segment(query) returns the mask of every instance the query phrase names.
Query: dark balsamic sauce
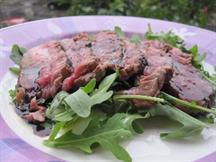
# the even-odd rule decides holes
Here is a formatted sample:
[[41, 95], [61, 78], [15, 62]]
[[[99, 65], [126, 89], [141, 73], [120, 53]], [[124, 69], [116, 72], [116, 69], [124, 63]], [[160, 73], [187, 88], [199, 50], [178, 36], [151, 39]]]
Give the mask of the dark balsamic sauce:
[[34, 134], [40, 136], [41, 137], [45, 137], [49, 135], [51, 131], [51, 127], [45, 127], [41, 125], [32, 124], [31, 126], [32, 126]]

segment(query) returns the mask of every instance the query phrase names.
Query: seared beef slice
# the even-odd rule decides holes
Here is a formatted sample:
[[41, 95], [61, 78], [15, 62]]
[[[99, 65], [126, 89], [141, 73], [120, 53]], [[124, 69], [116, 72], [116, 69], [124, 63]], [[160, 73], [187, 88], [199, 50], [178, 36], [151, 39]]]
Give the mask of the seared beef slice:
[[141, 73], [146, 65], [146, 61], [141, 50], [139, 50], [138, 46], [135, 44], [130, 42], [127, 38], [121, 39], [113, 32], [101, 32], [96, 35], [95, 41], [93, 41], [92, 46], [93, 51], [95, 56], [96, 56], [100, 59], [100, 63], [99, 67], [102, 69], [110, 69], [115, 70], [116, 67], [119, 68], [120, 76], [120, 80], [126, 80], [135, 75]]
[[[214, 97], [215, 93], [213, 89], [210, 85], [192, 65], [192, 58], [190, 54], [184, 53], [180, 50], [164, 43], [157, 41], [143, 41], [140, 46], [141, 49], [148, 64], [145, 68], [143, 74], [138, 77], [137, 81], [138, 85], [128, 90], [122, 91], [123, 94], [135, 94], [153, 96], [157, 96], [162, 88], [166, 92], [179, 98], [190, 102], [194, 101], [198, 103], [199, 105], [209, 107], [213, 106], [214, 102]], [[138, 100], [133, 100], [134, 104], [138, 107], [144, 107], [150, 105], [151, 103]]]
[[[128, 90], [125, 90], [120, 93], [124, 94], [137, 95], [156, 96], [159, 94], [161, 89], [163, 88], [164, 84], [168, 83], [170, 79], [172, 76], [173, 69], [172, 68], [172, 59], [168, 57], [166, 57], [166, 52], [160, 49], [155, 48], [150, 46], [149, 45], [150, 42], [141, 42], [143, 43], [139, 47], [143, 54], [147, 62], [147, 66], [145, 66], [145, 68], [142, 74], [137, 76], [137, 86], [132, 88]], [[144, 107], [148, 106], [152, 104], [151, 102], [146, 102], [139, 100], [133, 100], [134, 103], [136, 107]]]
[[94, 55], [93, 56], [92, 48], [91, 50], [92, 43], [89, 39], [89, 38], [88, 34], [84, 33], [80, 33], [82, 34], [77, 35], [71, 39], [65, 39], [61, 41], [61, 44], [66, 53], [66, 54], [69, 59], [71, 66], [71, 72], [72, 72], [70, 76], [64, 80], [63, 85], [63, 90], [68, 91], [75, 87], [77, 88], [83, 85], [89, 81], [90, 79], [95, 77], [96, 76], [92, 73], [99, 63], [99, 59]]
[[25, 53], [21, 63], [21, 72], [18, 81], [18, 87], [16, 100], [17, 102], [18, 108], [22, 110], [26, 115], [30, 111], [31, 118], [28, 115], [28, 119], [42, 121], [45, 119], [41, 117], [45, 115], [44, 114], [45, 108], [38, 106], [36, 100], [41, 98], [45, 99], [56, 96], [55, 95], [61, 88], [64, 78], [70, 74], [70, 71], [66, 54], [62, 49], [58, 41], [52, 41], [47, 43], [40, 45], [31, 49], [26, 53]]
[[21, 73], [19, 77], [18, 84], [21, 87], [28, 91], [35, 90], [36, 86], [40, 88], [41, 94], [37, 94], [42, 98], [46, 99], [50, 97], [54, 97], [57, 92], [61, 89], [61, 84], [65, 77], [69, 75], [70, 71], [69, 70], [69, 66], [67, 63], [67, 58], [65, 53], [62, 49], [58, 41], [51, 41], [53, 42], [46, 43], [33, 48], [26, 53], [23, 58], [21, 64]]
[[67, 55], [71, 63], [71, 69], [72, 73], [69, 77], [64, 80], [63, 85], [63, 90], [68, 91], [73, 88], [77, 88], [86, 84], [90, 79], [95, 78], [98, 82], [103, 78], [108, 70], [114, 70], [118, 67], [120, 71], [120, 79], [125, 80], [136, 74], [140, 73], [143, 71], [145, 64], [145, 60], [141, 51], [137, 47], [136, 45], [125, 39], [123, 40], [117, 37], [117, 35], [113, 32], [101, 32], [97, 34], [96, 33], [95, 38], [91, 39], [89, 35], [85, 33], [82, 33], [76, 36], [71, 39], [66, 39], [61, 41], [61, 44]]
[[164, 87], [164, 91], [179, 98], [190, 102], [193, 101], [197, 102], [201, 106], [211, 107], [214, 103], [213, 102], [213, 98], [215, 94], [214, 90], [211, 86], [192, 65], [192, 58], [190, 54], [183, 53], [180, 49], [174, 48], [166, 44], [162, 43], [158, 41], [146, 41], [141, 45], [146, 58], [150, 64], [150, 70], [151, 66], [156, 67], [164, 66], [168, 67], [172, 67], [173, 74], [171, 78]]

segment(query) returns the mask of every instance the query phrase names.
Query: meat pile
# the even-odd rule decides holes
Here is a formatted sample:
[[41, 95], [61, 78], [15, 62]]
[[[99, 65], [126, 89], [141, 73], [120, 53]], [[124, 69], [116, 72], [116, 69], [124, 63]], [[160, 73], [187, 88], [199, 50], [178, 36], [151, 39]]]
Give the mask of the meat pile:
[[[198, 72], [191, 64], [192, 59], [190, 55], [168, 45], [157, 41], [143, 41], [138, 45], [133, 43], [127, 38], [120, 38], [113, 32], [101, 32], [93, 36], [86, 33], [79, 34], [71, 38], [45, 43], [31, 49], [25, 53], [21, 63], [21, 72], [18, 81], [18, 87], [16, 97], [17, 112], [30, 122], [44, 122], [46, 108], [43, 104], [45, 100], [52, 98], [61, 90], [68, 91], [72, 91], [84, 85], [94, 77], [98, 81], [104, 78], [108, 71], [113, 71], [118, 67], [120, 73], [119, 80], [126, 81], [131, 78], [136, 78], [135, 84], [133, 88], [120, 91], [119, 93], [126, 94], [137, 94], [153, 96], [157, 96], [162, 89], [168, 93], [186, 101], [195, 101], [204, 106], [209, 107], [213, 105], [214, 90], [209, 84]], [[152, 103], [135, 100], [132, 100], [137, 107], [146, 107], [152, 104]]]

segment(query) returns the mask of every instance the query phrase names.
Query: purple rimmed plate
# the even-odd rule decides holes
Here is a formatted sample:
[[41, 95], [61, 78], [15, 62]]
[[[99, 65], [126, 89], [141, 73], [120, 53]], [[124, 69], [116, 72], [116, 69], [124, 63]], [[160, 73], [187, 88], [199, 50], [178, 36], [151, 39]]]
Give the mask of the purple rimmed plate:
[[[82, 161], [116, 161], [114, 157], [108, 152], [98, 148], [93, 155], [88, 155], [75, 151], [71, 151], [58, 149], [48, 148], [42, 145], [43, 138], [37, 136], [33, 134], [31, 128], [21, 119], [16, 115], [13, 106], [10, 102], [8, 94], [9, 89], [14, 88], [17, 78], [8, 72], [8, 68], [13, 65], [9, 58], [11, 46], [16, 43], [26, 48], [30, 48], [47, 40], [64, 38], [80, 32], [95, 32], [108, 29], [114, 29], [115, 26], [120, 26], [124, 32], [143, 34], [147, 31], [147, 24], [150, 23], [155, 32], [171, 30], [183, 38], [188, 46], [195, 44], [199, 46], [200, 52], [207, 52], [207, 59], [205, 65], [208, 70], [212, 71], [212, 65], [216, 65], [216, 33], [195, 27], [171, 22], [149, 19], [131, 17], [111, 16], [78, 16], [76, 17], [67, 17], [48, 19], [30, 22], [6, 28], [0, 30], [0, 115], [0, 161], [3, 162], [31, 161], [29, 162], [64, 161], [71, 161], [75, 162]], [[147, 128], [144, 134], [135, 137], [128, 141], [122, 143], [131, 155], [134, 161], [183, 161], [212, 162], [216, 161], [216, 126], [214, 125], [210, 128], [204, 130], [201, 137], [197, 137], [190, 141], [186, 140], [164, 141], [160, 139], [159, 134], [162, 131], [166, 131], [166, 128], [154, 123], [148, 123], [155, 126], [151, 128]]]

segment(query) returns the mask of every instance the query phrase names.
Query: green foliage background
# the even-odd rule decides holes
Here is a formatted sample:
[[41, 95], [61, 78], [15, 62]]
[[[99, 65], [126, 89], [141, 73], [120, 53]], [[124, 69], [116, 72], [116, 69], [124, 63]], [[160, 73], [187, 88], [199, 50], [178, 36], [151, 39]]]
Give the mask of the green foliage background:
[[200, 26], [205, 26], [213, 14], [216, 7], [216, 0], [57, 0], [60, 4], [66, 3], [70, 3], [70, 7], [66, 14], [71, 15], [124, 15], [135, 16], [155, 18], [174, 21], [195, 25]]

